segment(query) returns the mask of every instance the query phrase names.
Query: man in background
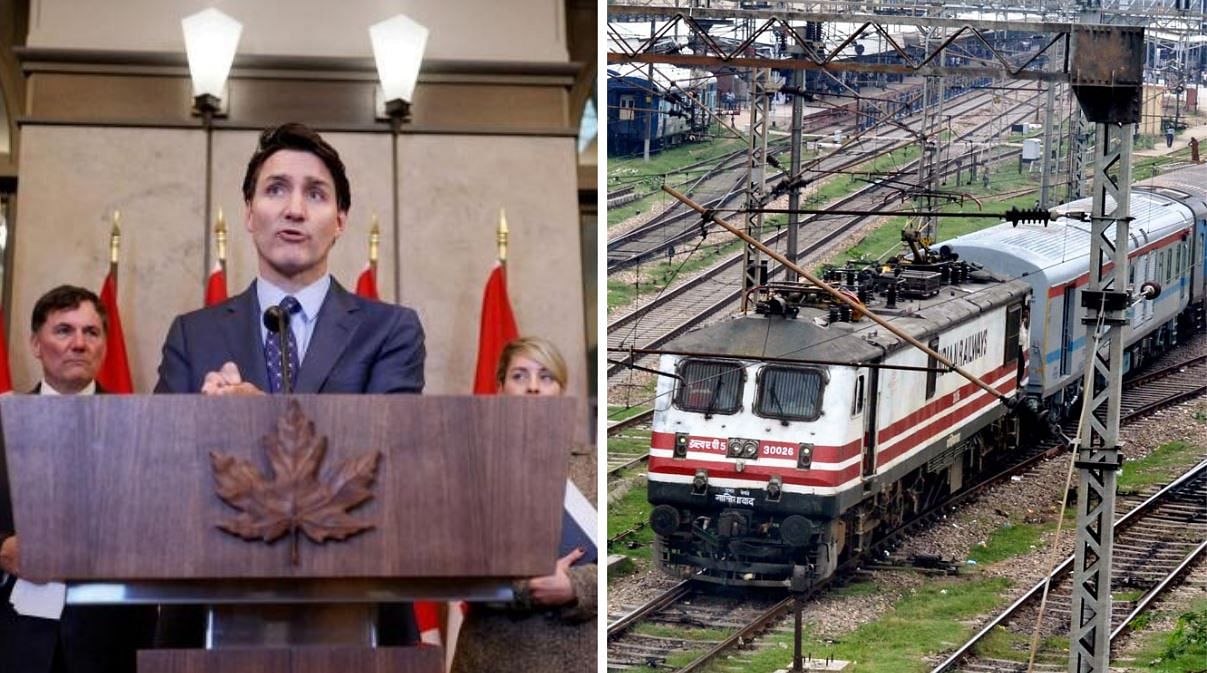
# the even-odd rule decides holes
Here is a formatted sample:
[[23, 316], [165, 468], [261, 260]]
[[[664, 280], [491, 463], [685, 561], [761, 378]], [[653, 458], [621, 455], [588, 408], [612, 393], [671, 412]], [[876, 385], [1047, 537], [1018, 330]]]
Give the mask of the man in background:
[[[14, 530], [6, 467], [0, 451], [0, 671], [7, 673], [134, 673], [136, 649], [150, 646], [155, 626], [154, 607], [92, 606], [64, 606], [65, 586], [58, 582], [36, 584], [21, 580], [19, 539]], [[42, 378], [29, 393], [50, 396], [103, 394], [94, 380], [106, 353], [107, 315], [98, 297], [87, 289], [65, 285], [50, 290], [37, 301], [32, 313], [30, 345], [33, 355], [41, 364]]]

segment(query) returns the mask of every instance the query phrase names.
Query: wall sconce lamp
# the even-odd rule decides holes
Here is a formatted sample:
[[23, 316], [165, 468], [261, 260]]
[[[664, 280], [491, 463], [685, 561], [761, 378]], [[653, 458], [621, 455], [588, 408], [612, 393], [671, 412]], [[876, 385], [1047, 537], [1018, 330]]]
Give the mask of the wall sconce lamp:
[[410, 107], [429, 32], [427, 28], [402, 14], [369, 26], [371, 42], [385, 103], [385, 112], [397, 132], [399, 125], [410, 121]]
[[225, 89], [242, 30], [242, 24], [217, 9], [210, 8], [184, 18], [181, 22], [194, 97], [193, 114], [200, 116], [206, 133], [204, 220], [205, 241], [202, 274], [208, 274], [211, 264], [211, 247], [209, 231], [212, 208], [212, 160], [213, 148], [212, 125], [213, 117], [225, 115]]
[[[385, 117], [390, 120], [392, 135], [392, 151], [393, 245], [397, 251], [400, 239], [398, 139], [402, 126], [410, 121], [410, 107], [429, 33], [428, 29], [402, 14], [369, 26], [369, 31], [375, 61], [379, 76]], [[395, 255], [394, 274], [394, 301], [401, 301], [401, 261]]]
[[241, 34], [242, 24], [213, 7], [184, 18], [181, 22], [194, 94], [194, 112], [202, 116], [207, 122], [222, 111], [226, 83], [233, 61]]

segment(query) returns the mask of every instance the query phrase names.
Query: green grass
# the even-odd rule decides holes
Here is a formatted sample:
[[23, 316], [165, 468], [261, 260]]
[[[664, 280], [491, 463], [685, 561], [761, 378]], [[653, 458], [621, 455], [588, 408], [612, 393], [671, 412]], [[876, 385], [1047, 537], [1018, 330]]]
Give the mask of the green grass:
[[[708, 267], [740, 250], [742, 243], [735, 240], [722, 245], [713, 245], [706, 242], [688, 257], [680, 254], [671, 262], [662, 261], [651, 264], [645, 264], [635, 269], [637, 273], [637, 281], [620, 282], [610, 278], [608, 282], [608, 310], [633, 302], [634, 298], [652, 296], [662, 291], [673, 282]], [[690, 242], [680, 247], [686, 250], [691, 250], [695, 243]], [[771, 225], [774, 221], [768, 217], [764, 226]]]
[[[803, 652], [817, 658], [829, 656], [854, 662], [846, 673], [910, 673], [930, 670], [923, 657], [954, 647], [971, 634], [974, 628], [963, 621], [996, 607], [1003, 601], [1008, 581], [1002, 578], [943, 578], [917, 590], [900, 600], [878, 620], [861, 626], [836, 642], [826, 642], [807, 625], [803, 637]], [[792, 635], [786, 634], [775, 639], [788, 646], [766, 648], [753, 655], [743, 666], [748, 671], [769, 671], [790, 666]]]
[[[651, 507], [647, 500], [647, 490], [643, 482], [633, 486], [624, 498], [608, 507], [607, 522], [607, 532], [609, 539], [624, 531], [634, 528], [638, 523], [647, 524]], [[650, 560], [650, 545], [653, 540], [653, 531], [646, 525], [632, 536], [626, 538], [624, 542], [635, 541], [641, 544], [637, 547], [632, 549], [622, 546], [614, 550], [615, 553], [621, 553], [633, 559], [635, 566], [648, 567]]]
[[1177, 624], [1172, 632], [1143, 629], [1138, 635], [1140, 641], [1131, 670], [1155, 673], [1186, 673], [1190, 671], [1200, 671], [1207, 667], [1207, 598], [1200, 598], [1192, 603], [1191, 608], [1180, 616]]
[[640, 154], [628, 157], [609, 157], [607, 161], [608, 185], [609, 190], [622, 186], [638, 178], [674, 174], [684, 166], [720, 156], [747, 146], [747, 141], [732, 137], [722, 137], [703, 142], [687, 144], [651, 154], [650, 159], [647, 163]]
[[647, 432], [635, 436], [617, 437], [610, 437], [607, 444], [608, 452], [613, 453], [625, 453], [642, 454], [648, 451], [650, 447], [649, 433]]
[[647, 403], [627, 407], [616, 405], [609, 405], [607, 408], [607, 419], [610, 421], [618, 421], [627, 419], [649, 410], [651, 406]]
[[1132, 494], [1137, 493], [1151, 486], [1167, 483], [1186, 469], [1198, 462], [1204, 447], [1200, 444], [1193, 444], [1185, 440], [1176, 440], [1160, 446], [1154, 451], [1143, 458], [1132, 461], [1125, 460], [1117, 482], [1117, 493]]
[[[989, 634], [976, 646], [975, 651], [978, 656], [1018, 662], [1026, 662], [1029, 658], [1032, 637], [1030, 633], [1016, 633], [999, 626]], [[1067, 637], [1061, 636], [1048, 636], [1041, 638], [1039, 646], [1040, 651], [1067, 651], [1068, 643]]]
[[969, 552], [969, 559], [976, 561], [980, 565], [992, 563], [1031, 552], [1040, 545], [1041, 537], [1044, 527], [1030, 524], [1013, 525], [1008, 523], [1004, 526], [992, 532], [986, 542], [975, 547]]
[[706, 641], [722, 641], [730, 635], [730, 631], [720, 629], [690, 628], [685, 628], [649, 622], [642, 622], [633, 627], [634, 632], [639, 634], [656, 637]]
[[665, 661], [665, 665], [673, 670], [677, 670], [685, 667], [707, 651], [705, 647], [697, 650], [678, 651], [669, 655]]
[[705, 160], [715, 158], [745, 146], [745, 142], [736, 138], [728, 137], [699, 143], [693, 143], [652, 154], [649, 162], [645, 162], [640, 155], [633, 157], [608, 157], [608, 191], [636, 183], [636, 193], [646, 193], [644, 197], [622, 206], [608, 209], [608, 227], [613, 226], [672, 198], [659, 189], [663, 183], [676, 185], [693, 179], [706, 169], [695, 169], [690, 173], [682, 172], [683, 167]]

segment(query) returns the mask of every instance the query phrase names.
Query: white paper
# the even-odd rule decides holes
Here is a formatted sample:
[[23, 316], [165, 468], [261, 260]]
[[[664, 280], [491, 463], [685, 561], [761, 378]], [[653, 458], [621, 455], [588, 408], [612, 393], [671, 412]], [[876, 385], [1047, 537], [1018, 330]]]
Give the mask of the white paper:
[[587, 535], [594, 546], [598, 549], [597, 530], [597, 512], [593, 506], [570, 480], [567, 480], [567, 486], [564, 501], [564, 509], [570, 514], [572, 518]]
[[21, 615], [56, 620], [60, 619], [65, 604], [66, 590], [66, 584], [58, 582], [48, 582], [44, 584], [39, 584], [17, 579], [11, 592], [10, 601], [15, 611]]

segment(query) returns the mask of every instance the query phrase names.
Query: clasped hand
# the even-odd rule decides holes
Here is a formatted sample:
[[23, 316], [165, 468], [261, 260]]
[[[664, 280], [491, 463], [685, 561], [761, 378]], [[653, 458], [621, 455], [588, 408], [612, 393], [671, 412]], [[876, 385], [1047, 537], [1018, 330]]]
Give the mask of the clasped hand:
[[528, 590], [533, 603], [549, 607], [557, 607], [569, 604], [575, 601], [577, 597], [569, 576], [569, 568], [586, 553], [583, 549], [577, 548], [558, 560], [554, 574], [535, 578], [528, 580]]
[[200, 392], [207, 395], [261, 395], [266, 394], [252, 384], [242, 380], [239, 370], [236, 364], [232, 362], [226, 362], [220, 370], [207, 373]]

